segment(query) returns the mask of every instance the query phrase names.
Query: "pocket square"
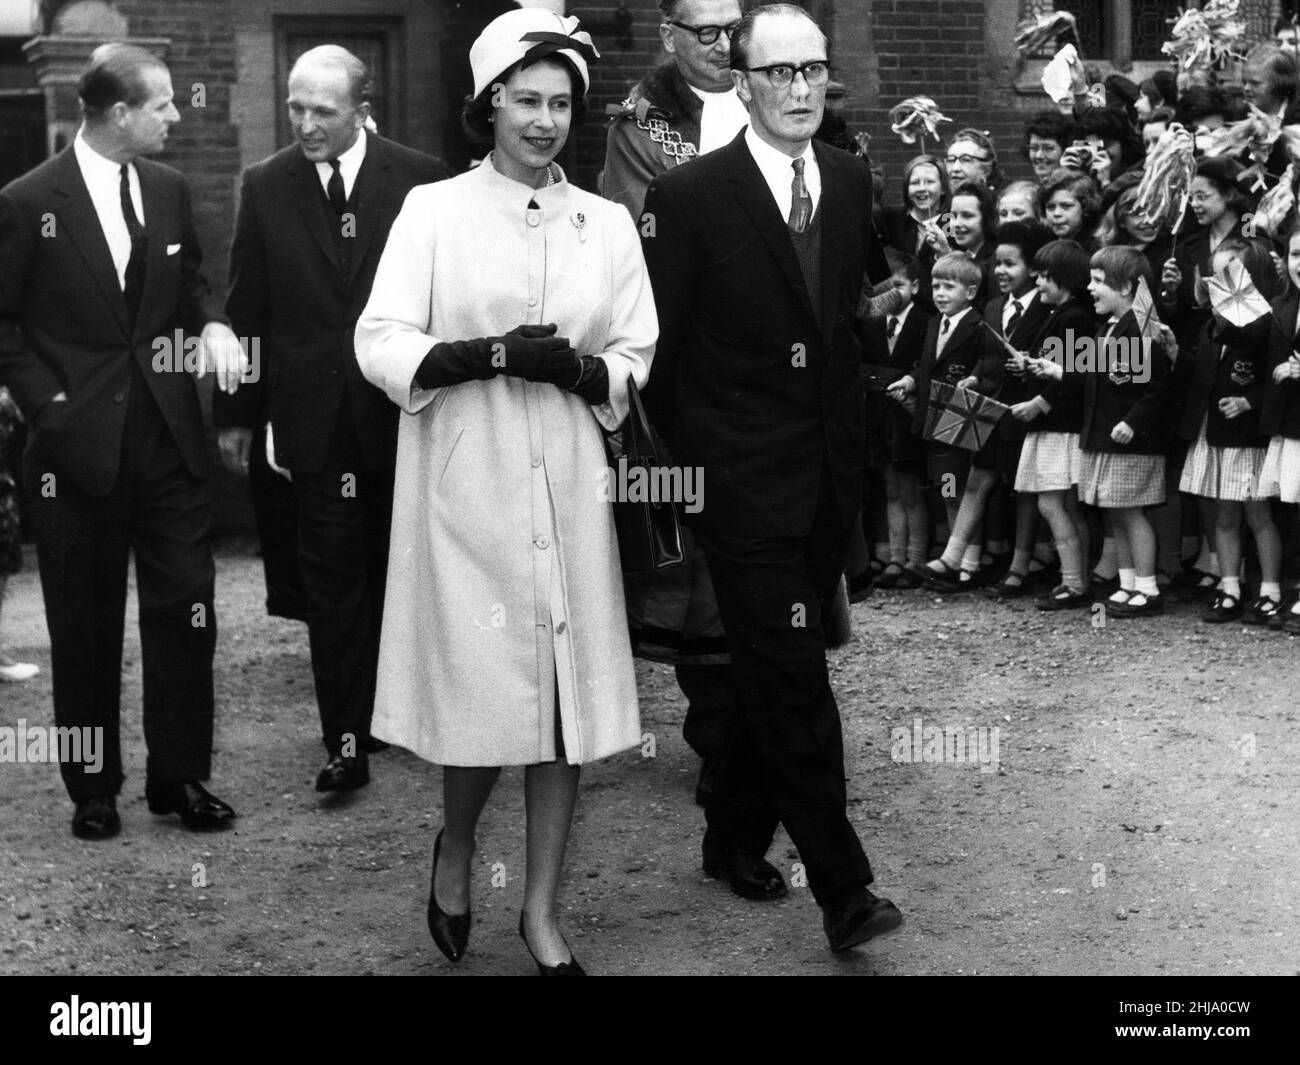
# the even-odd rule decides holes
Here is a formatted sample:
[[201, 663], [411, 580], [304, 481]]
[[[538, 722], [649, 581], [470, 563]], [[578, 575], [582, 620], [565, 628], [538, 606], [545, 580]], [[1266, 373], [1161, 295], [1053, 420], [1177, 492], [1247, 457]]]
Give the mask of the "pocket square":
[[167, 244], [166, 253], [169, 256], [179, 253], [182, 245], [179, 243], [174, 244]]

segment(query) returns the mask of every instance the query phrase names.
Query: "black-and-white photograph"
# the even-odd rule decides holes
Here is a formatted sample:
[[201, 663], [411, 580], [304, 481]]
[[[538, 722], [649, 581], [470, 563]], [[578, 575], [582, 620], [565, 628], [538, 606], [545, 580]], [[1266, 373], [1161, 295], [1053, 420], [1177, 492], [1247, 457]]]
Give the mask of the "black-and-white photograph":
[[118, 1007], [74, 980], [100, 976], [1076, 976], [1129, 979], [1087, 1018], [1113, 1044], [1163, 1038], [1252, 1044], [1249, 982], [1211, 1000], [1163, 980], [1300, 973], [1297, 657], [1300, 611], [1300, 5], [1274, 0], [821, 0], [768, 4], [712, 0], [0, 0], [0, 975], [61, 977], [40, 1033], [149, 1043], [150, 1011]]

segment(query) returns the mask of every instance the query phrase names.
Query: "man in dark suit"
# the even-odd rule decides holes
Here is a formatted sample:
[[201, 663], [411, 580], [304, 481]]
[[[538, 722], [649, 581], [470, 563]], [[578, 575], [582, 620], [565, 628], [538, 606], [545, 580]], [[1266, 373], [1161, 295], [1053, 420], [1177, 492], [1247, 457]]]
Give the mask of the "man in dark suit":
[[707, 559], [731, 652], [736, 712], [713, 794], [706, 806], [706, 852], [722, 850], [737, 864], [760, 862], [780, 820], [798, 849], [833, 949], [842, 950], [898, 926], [902, 919], [893, 904], [870, 893], [871, 868], [847, 816], [841, 727], [825, 659], [824, 613], [842, 570], [860, 497], [864, 445], [862, 355], [853, 328], [871, 230], [871, 177], [865, 163], [811, 139], [822, 118], [828, 73], [825, 37], [799, 7], [775, 5], [756, 9], [744, 18], [732, 38], [731, 61], [739, 95], [749, 110], [750, 124], [730, 145], [656, 178], [649, 187], [641, 227], [662, 330], [647, 398], [648, 413], [664, 432], [677, 464], [703, 468], [709, 500], [692, 521]]
[[317, 791], [348, 791], [369, 782], [368, 753], [383, 746], [370, 735], [385, 584], [399, 410], [359, 372], [353, 346], [353, 328], [367, 302], [388, 232], [410, 188], [450, 176], [440, 161], [378, 137], [367, 130], [369, 79], [365, 66], [346, 49], [326, 45], [307, 51], [290, 71], [288, 107], [296, 143], [245, 172], [232, 250], [228, 312], [239, 335], [261, 338], [261, 383], [215, 405], [223, 458], [231, 468], [246, 472], [261, 399], [265, 401], [275, 466], [289, 472], [298, 499], [299, 565], [305, 594], [314, 679], [328, 761], [317, 777]]
[[[119, 748], [120, 675], [128, 561], [134, 552], [139, 600], [143, 674], [143, 726], [148, 750], [146, 798], [153, 813], [179, 813], [187, 829], [211, 829], [229, 824], [235, 813], [200, 785], [209, 777], [213, 731], [214, 569], [209, 543], [208, 459], [198, 396], [190, 372], [219, 357], [219, 384], [236, 388], [242, 368], [238, 343], [211, 300], [191, 217], [189, 191], [180, 173], [144, 158], [163, 150], [170, 126], [179, 120], [167, 67], [137, 47], [112, 43], [94, 51], [79, 81], [83, 123], [72, 146], [0, 191], [0, 380], [9, 385], [32, 429], [25, 461], [51, 645], [55, 718], [59, 727], [103, 729], [104, 766], [61, 763], [63, 779], [76, 808], [71, 828], [79, 838], [106, 839], [121, 828], [114, 801], [124, 779]], [[202, 338], [177, 345], [183, 331]]]

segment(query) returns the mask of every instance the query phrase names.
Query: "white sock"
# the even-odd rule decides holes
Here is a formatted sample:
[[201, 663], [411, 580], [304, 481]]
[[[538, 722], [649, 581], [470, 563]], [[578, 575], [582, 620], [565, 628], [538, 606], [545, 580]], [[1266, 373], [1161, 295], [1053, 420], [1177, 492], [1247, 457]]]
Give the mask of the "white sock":
[[1148, 597], [1159, 596], [1159, 590], [1157, 581], [1154, 575], [1146, 577], [1135, 577], [1136, 592]]
[[1269, 598], [1276, 602], [1280, 601], [1281, 597], [1281, 587], [1280, 582], [1261, 582], [1260, 589], [1260, 593], [1261, 597]]
[[1240, 599], [1241, 593], [1241, 587], [1240, 578], [1235, 575], [1231, 576], [1225, 575], [1220, 578], [1220, 591], [1236, 599]]
[[1132, 568], [1121, 568], [1117, 569], [1120, 582], [1120, 588], [1125, 591], [1132, 592], [1136, 590], [1136, 571]]

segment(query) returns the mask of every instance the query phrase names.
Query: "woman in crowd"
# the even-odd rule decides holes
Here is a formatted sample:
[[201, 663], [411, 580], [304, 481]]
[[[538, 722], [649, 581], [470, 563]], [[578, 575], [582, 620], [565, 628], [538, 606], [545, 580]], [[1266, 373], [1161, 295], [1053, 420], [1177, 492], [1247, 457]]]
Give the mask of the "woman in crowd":
[[987, 133], [971, 128], [966, 128], [955, 133], [948, 146], [945, 159], [950, 184], [954, 188], [966, 183], [980, 184], [995, 190], [1002, 185], [1002, 176], [998, 167], [996, 151]]
[[470, 877], [477, 821], [503, 765], [524, 765], [527, 852], [520, 934], [543, 975], [582, 975], [557, 924], [557, 897], [581, 765], [632, 747], [641, 739], [614, 524], [606, 494], [595, 490], [607, 470], [600, 429], [617, 427], [628, 407], [628, 389], [645, 383], [657, 334], [654, 302], [634, 225], [623, 207], [574, 188], [554, 161], [581, 116], [595, 50], [576, 20], [535, 8], [502, 14], [487, 26], [469, 51], [475, 90], [462, 115], [467, 132], [492, 151], [478, 169], [411, 192], [392, 229], [367, 307], [355, 330], [362, 372], [404, 410], [399, 437], [391, 556], [373, 733], [443, 766], [444, 827], [436, 839], [427, 916], [435, 944], [453, 962], [466, 950], [471, 920]]
[[1043, 188], [1045, 221], [1057, 239], [1073, 239], [1088, 252], [1096, 249], [1095, 230], [1100, 217], [1100, 193], [1094, 178], [1077, 171], [1063, 168], [1055, 172]]
[[1026, 124], [1024, 136], [1023, 153], [1033, 169], [1035, 180], [1041, 184], [1047, 180], [1053, 171], [1059, 167], [1062, 154], [1079, 136], [1076, 122], [1073, 117], [1056, 111], [1042, 111], [1033, 115]]
[[941, 217], [949, 208], [950, 183], [943, 163], [937, 156], [926, 154], [912, 158], [902, 170], [903, 207], [884, 207], [885, 230], [889, 244], [900, 252], [917, 259], [920, 267], [919, 291], [915, 299], [929, 313], [934, 312], [930, 297], [930, 270], [936, 257], [934, 242], [927, 240], [927, 232], [938, 227]]
[[964, 253], [980, 267], [983, 278], [976, 301], [976, 309], [982, 312], [984, 306], [996, 293], [996, 284], [993, 278], [993, 255], [995, 248], [992, 239], [996, 224], [996, 207], [992, 192], [986, 185], [971, 182], [954, 188], [951, 198], [950, 220], [947, 234], [935, 227], [928, 229], [926, 238], [938, 257], [953, 251]]

